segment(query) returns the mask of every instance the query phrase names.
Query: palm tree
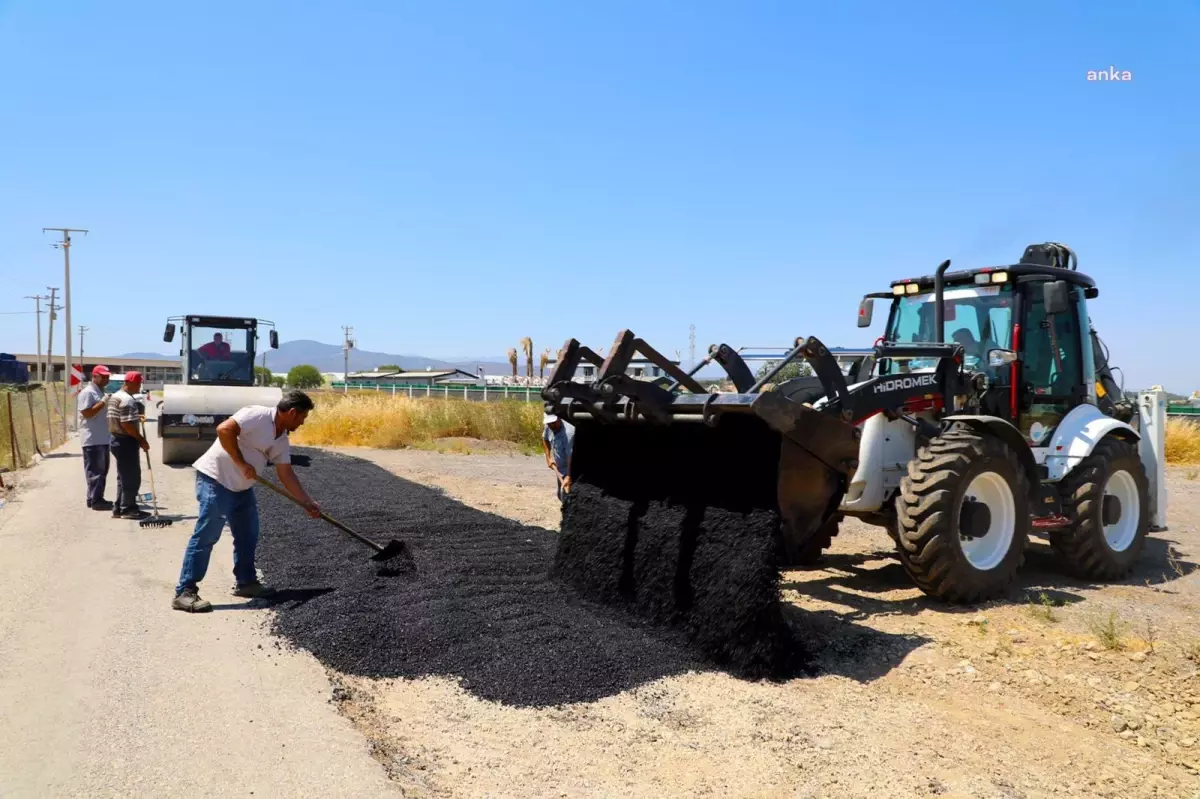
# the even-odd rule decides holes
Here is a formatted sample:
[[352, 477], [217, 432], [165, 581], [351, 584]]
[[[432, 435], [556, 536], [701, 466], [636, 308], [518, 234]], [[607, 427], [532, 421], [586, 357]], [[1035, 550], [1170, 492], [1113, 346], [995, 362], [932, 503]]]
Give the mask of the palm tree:
[[520, 342], [524, 352], [526, 361], [526, 375], [531, 380], [533, 371], [533, 344], [530, 337], [523, 337]]
[[546, 348], [542, 353], [540, 357], [539, 378], [544, 379], [544, 372], [550, 358], [550, 349]]
[[510, 348], [506, 353], [512, 369], [512, 375], [514, 379], [516, 378], [518, 373], [517, 369], [518, 355], [516, 348]]

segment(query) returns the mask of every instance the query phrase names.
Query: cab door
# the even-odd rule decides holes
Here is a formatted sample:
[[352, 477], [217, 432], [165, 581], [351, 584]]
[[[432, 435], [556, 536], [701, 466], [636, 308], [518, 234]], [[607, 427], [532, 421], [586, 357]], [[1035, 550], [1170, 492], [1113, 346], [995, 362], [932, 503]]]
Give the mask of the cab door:
[[[1019, 357], [1017, 405], [1018, 413], [1017, 425], [1031, 447], [1047, 446], [1054, 430], [1069, 411], [1086, 400], [1087, 392], [1084, 377], [1078, 296], [1079, 288], [1057, 280], [1056, 292], [1047, 290], [1047, 281], [1025, 283], [1021, 291], [1022, 309], [1019, 336]], [[1049, 293], [1052, 308], [1046, 307]]]

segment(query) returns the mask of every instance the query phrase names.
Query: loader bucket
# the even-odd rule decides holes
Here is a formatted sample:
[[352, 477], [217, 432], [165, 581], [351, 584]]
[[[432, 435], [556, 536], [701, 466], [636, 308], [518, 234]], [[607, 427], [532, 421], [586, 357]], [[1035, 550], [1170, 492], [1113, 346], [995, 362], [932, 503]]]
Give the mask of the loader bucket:
[[771, 392], [754, 395], [681, 396], [646, 417], [630, 407], [613, 416], [571, 412], [588, 404], [546, 405], [565, 414], [575, 427], [570, 490], [564, 509], [553, 574], [587, 599], [624, 608], [652, 622], [680, 626], [708, 659], [749, 677], [779, 676], [790, 672], [791, 640], [783, 623], [779, 582], [785, 540], [801, 543], [835, 512], [856, 462], [859, 432], [854, 426]]

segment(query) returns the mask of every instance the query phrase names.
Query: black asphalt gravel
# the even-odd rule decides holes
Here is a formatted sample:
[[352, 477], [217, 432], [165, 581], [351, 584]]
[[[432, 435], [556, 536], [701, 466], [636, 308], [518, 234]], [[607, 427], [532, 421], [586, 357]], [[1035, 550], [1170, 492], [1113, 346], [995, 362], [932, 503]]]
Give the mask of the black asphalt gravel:
[[529, 707], [592, 701], [665, 676], [709, 668], [681, 630], [661, 629], [619, 610], [589, 603], [549, 577], [558, 535], [464, 506], [434, 489], [406, 481], [365, 460], [308, 449], [309, 467], [298, 470], [302, 482], [329, 515], [374, 540], [400, 539], [410, 548], [416, 571], [394, 576], [379, 576], [379, 566], [369, 560], [372, 550], [322, 521], [309, 519], [290, 502], [266, 490], [257, 491], [262, 525], [258, 562], [267, 580], [290, 594], [275, 606], [274, 631], [337, 670], [354, 675], [378, 677], [446, 676], [460, 679], [464, 688], [485, 699]]
[[553, 573], [590, 599], [629, 610], [652, 621], [682, 628], [707, 659], [747, 678], [787, 676], [795, 663], [796, 647], [783, 620], [779, 597], [780, 555], [776, 493], [779, 440], [758, 418], [729, 416], [715, 427], [686, 422], [665, 426], [596, 423], [580, 419], [575, 432], [572, 499], [565, 514]]

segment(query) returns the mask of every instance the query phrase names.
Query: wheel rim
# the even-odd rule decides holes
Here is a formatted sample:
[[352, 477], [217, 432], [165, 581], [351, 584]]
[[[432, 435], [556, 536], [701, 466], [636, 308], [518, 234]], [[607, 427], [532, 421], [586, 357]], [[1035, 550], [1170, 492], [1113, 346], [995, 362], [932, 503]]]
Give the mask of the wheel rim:
[[1120, 503], [1120, 517], [1116, 522], [1104, 525], [1104, 533], [1107, 544], [1113, 551], [1121, 552], [1127, 549], [1135, 539], [1140, 519], [1140, 498], [1135, 480], [1129, 472], [1122, 470], [1116, 472], [1111, 476], [1105, 489], [1105, 497], [1114, 497]]
[[990, 516], [990, 521], [985, 535], [975, 538], [969, 538], [960, 534], [960, 546], [968, 562], [975, 568], [982, 571], [991, 570], [1002, 562], [1011, 548], [1015, 529], [1015, 501], [1008, 483], [999, 475], [993, 472], [986, 472], [975, 477], [968, 486], [963, 499], [971, 499], [986, 505]]

